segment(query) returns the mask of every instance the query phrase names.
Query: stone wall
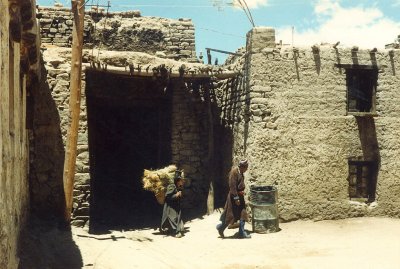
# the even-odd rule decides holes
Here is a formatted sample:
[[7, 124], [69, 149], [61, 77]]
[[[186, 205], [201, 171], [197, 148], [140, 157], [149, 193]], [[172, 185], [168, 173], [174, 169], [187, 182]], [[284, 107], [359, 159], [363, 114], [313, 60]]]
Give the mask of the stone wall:
[[65, 151], [65, 141], [68, 125], [68, 117], [69, 75], [70, 65], [63, 63], [64, 59], [58, 58], [54, 58], [48, 62], [45, 55], [41, 61], [41, 72], [40, 83], [32, 93], [33, 105], [34, 113], [32, 123], [33, 130], [31, 140], [31, 161], [30, 172], [32, 211], [43, 218], [63, 218], [64, 210], [63, 171]]
[[[0, 206], [0, 268], [11, 269], [18, 268], [19, 261], [18, 254], [18, 243], [21, 231], [25, 224], [27, 218], [29, 205], [29, 186], [27, 178], [28, 168], [28, 134], [26, 118], [27, 100], [27, 89], [29, 89], [34, 78], [34, 74], [28, 75], [35, 60], [34, 54], [24, 66], [25, 51], [31, 46], [35, 46], [35, 36], [30, 35], [35, 29], [34, 24], [30, 18], [33, 12], [34, 1], [25, 1], [21, 3], [15, 3], [5, 0], [0, 0], [0, 116], [1, 120], [0, 129]], [[24, 30], [21, 21], [21, 16], [26, 19]], [[27, 37], [32, 37], [32, 43], [27, 42]]]
[[198, 208], [202, 201], [204, 207], [199, 209], [204, 211], [205, 207], [204, 201], [208, 200], [207, 199], [209, 183], [208, 181], [209, 175], [207, 170], [208, 166], [207, 160], [208, 156], [208, 148], [209, 138], [208, 134], [209, 126], [206, 103], [202, 101], [200, 95], [203, 89], [198, 88], [197, 91], [190, 87], [193, 85], [182, 83], [178, 81], [173, 91], [172, 101], [173, 105], [172, 110], [172, 144], [172, 163], [177, 164], [180, 169], [183, 169], [188, 180], [185, 192], [184, 203], [184, 208]]
[[[34, 132], [35, 136], [33, 149], [36, 157], [32, 165], [31, 181], [34, 194], [34, 205], [39, 211], [52, 212], [58, 215], [63, 209], [62, 175], [65, 144], [69, 121], [69, 95], [70, 49], [58, 47], [43, 48], [43, 69], [40, 88], [35, 96], [36, 100], [35, 105]], [[211, 100], [208, 107], [207, 98], [214, 99], [205, 95], [206, 89], [213, 91], [211, 80], [191, 79], [187, 82], [175, 76], [170, 81], [172, 109], [171, 116], [171, 162], [176, 164], [185, 171], [188, 178], [186, 189], [187, 195], [184, 200], [184, 207], [205, 212], [210, 178], [209, 136], [210, 122], [207, 110], [211, 109], [215, 115], [213, 123], [215, 129], [216, 145], [220, 141], [227, 142], [220, 139], [221, 133], [219, 129], [220, 124], [219, 117], [220, 112], [217, 108], [217, 103]], [[86, 78], [83, 73], [80, 121], [78, 140], [78, 152], [76, 166], [72, 223], [81, 226], [85, 225], [89, 219], [91, 180], [89, 161], [87, 104], [85, 92]], [[168, 59], [157, 58], [148, 54], [136, 53], [107, 52], [103, 51], [100, 55], [101, 61], [108, 64], [108, 68], [122, 74], [129, 74], [129, 69], [119, 68], [127, 63], [146, 67], [150, 70], [164, 64], [172, 73], [177, 74], [182, 63]], [[83, 59], [87, 66], [87, 62], [90, 58], [90, 50], [85, 50]], [[144, 71], [141, 76], [148, 76], [148, 81], [153, 81], [152, 73]], [[221, 165], [219, 151], [216, 150], [218, 156], [215, 160], [217, 168]], [[192, 64], [192, 69], [205, 68], [200, 64]], [[116, 89], [115, 95], [123, 94], [124, 89]], [[219, 180], [224, 178], [217, 173], [212, 175]], [[110, 86], [104, 91], [108, 91], [115, 88]]]
[[[66, 47], [71, 47], [72, 43], [73, 13], [72, 15], [71, 9], [58, 6], [52, 7], [43, 7], [37, 6], [37, 15], [38, 21], [40, 25], [40, 32], [41, 40], [42, 44], [52, 44], [57, 46]], [[86, 13], [84, 20], [84, 42], [86, 43], [90, 40], [93, 29], [93, 22], [90, 15]]]
[[[58, 218], [62, 219], [64, 215], [65, 202], [64, 202], [63, 179], [63, 171], [65, 152], [66, 139], [69, 126], [69, 87], [70, 79], [69, 75], [70, 71], [70, 49], [60, 51], [50, 49], [43, 52], [42, 65], [42, 75], [40, 79], [40, 85], [33, 94], [35, 114], [33, 120], [33, 133], [31, 150], [32, 160], [30, 177], [32, 193], [32, 207], [33, 211], [42, 217]], [[74, 194], [74, 209], [85, 207], [85, 202], [89, 201], [89, 163], [88, 144], [87, 123], [86, 102], [84, 91], [82, 91], [80, 122], [78, 137], [76, 172]], [[84, 79], [82, 82], [82, 90], [85, 86]], [[85, 219], [88, 220], [88, 214], [85, 214]]]
[[[142, 17], [139, 11], [119, 12], [112, 12], [108, 13], [102, 10], [90, 10], [86, 11], [84, 33], [84, 39], [85, 47], [96, 47], [105, 50], [146, 52], [146, 53], [155, 54], [159, 57], [169, 58], [177, 60], [190, 61], [196, 61], [194, 26], [191, 19], [177, 19], [179, 20], [153, 17]], [[72, 16], [70, 9], [57, 6], [53, 7], [38, 7], [38, 17], [41, 28], [41, 33], [42, 43], [65, 47], [71, 47], [72, 41], [72, 29], [73, 25]]]
[[[261, 184], [274, 185], [278, 188], [279, 198], [278, 204], [281, 220], [288, 221], [298, 219], [332, 219], [361, 216], [400, 216], [398, 195], [400, 188], [398, 177], [400, 165], [396, 157], [399, 153], [400, 147], [398, 136], [400, 129], [398, 119], [400, 111], [397, 105], [400, 97], [398, 90], [400, 83], [397, 75], [400, 65], [399, 51], [380, 50], [376, 52], [323, 45], [315, 47], [280, 47], [275, 45], [274, 29], [259, 27], [249, 32], [246, 59], [244, 65], [248, 98], [244, 103], [244, 121], [238, 118], [234, 118], [235, 149], [242, 148], [250, 163], [247, 179], [247, 184]], [[377, 117], [358, 117], [346, 114], [346, 78], [345, 69], [335, 64], [351, 64], [376, 65], [379, 71], [376, 98], [376, 107]], [[375, 202], [367, 204], [349, 199], [348, 186], [348, 178], [349, 174], [348, 159], [356, 156], [367, 159], [373, 157], [379, 164]], [[234, 91], [241, 92], [237, 87]]]

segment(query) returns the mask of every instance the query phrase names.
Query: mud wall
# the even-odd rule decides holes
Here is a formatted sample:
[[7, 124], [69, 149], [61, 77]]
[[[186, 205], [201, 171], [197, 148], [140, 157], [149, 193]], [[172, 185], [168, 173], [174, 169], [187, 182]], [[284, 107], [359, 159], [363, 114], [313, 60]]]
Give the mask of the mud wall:
[[[399, 50], [380, 50], [373, 52], [356, 48], [336, 48], [330, 45], [297, 48], [275, 46], [275, 29], [260, 27], [248, 32], [247, 56], [244, 65], [247, 78], [246, 87], [249, 93], [246, 106], [248, 122], [234, 119], [237, 132], [234, 132], [236, 144], [240, 145], [250, 162], [250, 166], [247, 177], [248, 184], [261, 184], [274, 185], [278, 188], [280, 217], [285, 221], [300, 219], [333, 219], [360, 216], [399, 216], [399, 176], [400, 164], [396, 157], [399, 153], [400, 145], [398, 138], [400, 127], [398, 120], [400, 111], [397, 105], [400, 97], [398, 90], [400, 83], [397, 73], [400, 67]], [[348, 114], [346, 108], [346, 73], [342, 64], [374, 66], [378, 68], [378, 76], [376, 98], [376, 117], [357, 117]], [[376, 200], [372, 203], [366, 203], [349, 199], [348, 186], [349, 167], [348, 160], [355, 156], [367, 159], [374, 158], [378, 165]]]
[[[1, 137], [0, 142], [0, 260], [0, 268], [14, 269], [18, 268], [18, 243], [21, 230], [24, 226], [28, 215], [29, 201], [29, 187], [27, 178], [28, 168], [28, 134], [26, 118], [27, 100], [27, 90], [33, 82], [33, 74], [29, 76], [31, 65], [35, 61], [34, 56], [30, 58], [31, 62], [24, 62], [25, 53], [29, 46], [35, 46], [36, 38], [30, 39], [33, 43], [28, 43], [25, 38], [32, 37], [31, 32], [34, 25], [30, 18], [34, 2], [26, 1], [19, 3], [12, 3], [11, 1], [1, 0], [0, 5], [0, 114], [1, 121], [0, 128]], [[23, 27], [20, 19], [22, 15], [27, 19]]]

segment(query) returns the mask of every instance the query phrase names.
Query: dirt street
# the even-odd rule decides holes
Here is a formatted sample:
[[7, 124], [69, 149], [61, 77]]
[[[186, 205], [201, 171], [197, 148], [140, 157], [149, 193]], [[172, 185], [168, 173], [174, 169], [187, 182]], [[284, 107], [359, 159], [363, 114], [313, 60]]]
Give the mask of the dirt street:
[[[98, 235], [88, 234], [84, 229], [76, 228], [72, 229], [72, 237], [75, 243], [79, 248], [82, 259], [83, 268], [103, 269], [162, 268], [234, 268], [293, 269], [336, 269], [340, 268], [391, 269], [400, 269], [400, 220], [385, 218], [359, 218], [329, 221], [314, 222], [310, 221], [298, 221], [280, 224], [281, 232], [266, 234], [252, 234], [252, 239], [238, 239], [228, 238], [237, 231], [232, 229], [226, 230], [226, 239], [219, 238], [215, 226], [218, 222], [218, 212], [202, 219], [195, 219], [185, 225], [189, 230], [183, 238], [178, 239], [164, 236], [153, 230], [123, 231], [114, 231], [110, 234]], [[247, 229], [251, 230], [251, 225], [247, 225]]]

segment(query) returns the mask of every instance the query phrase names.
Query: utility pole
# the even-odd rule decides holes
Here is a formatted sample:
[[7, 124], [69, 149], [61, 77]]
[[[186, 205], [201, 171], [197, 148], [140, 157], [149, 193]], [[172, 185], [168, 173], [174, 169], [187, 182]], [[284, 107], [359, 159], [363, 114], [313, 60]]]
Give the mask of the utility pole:
[[73, 201], [73, 193], [75, 170], [79, 121], [80, 113], [81, 87], [82, 61], [83, 34], [84, 20], [84, 12], [85, 0], [71, 0], [71, 8], [73, 15], [72, 49], [71, 56], [70, 90], [70, 101], [69, 105], [70, 119], [70, 127], [68, 131], [66, 144], [63, 180], [65, 199], [65, 212], [64, 216], [66, 222], [70, 223]]

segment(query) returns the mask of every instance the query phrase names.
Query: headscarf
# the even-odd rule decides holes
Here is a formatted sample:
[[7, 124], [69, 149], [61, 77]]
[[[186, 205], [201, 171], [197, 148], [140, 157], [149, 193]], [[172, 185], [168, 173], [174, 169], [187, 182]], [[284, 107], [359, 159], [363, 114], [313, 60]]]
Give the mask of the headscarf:
[[248, 165], [248, 160], [246, 159], [244, 159], [239, 162], [239, 167], [247, 167]]

